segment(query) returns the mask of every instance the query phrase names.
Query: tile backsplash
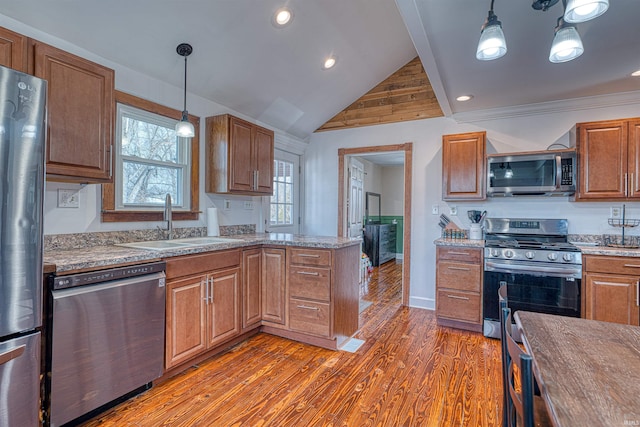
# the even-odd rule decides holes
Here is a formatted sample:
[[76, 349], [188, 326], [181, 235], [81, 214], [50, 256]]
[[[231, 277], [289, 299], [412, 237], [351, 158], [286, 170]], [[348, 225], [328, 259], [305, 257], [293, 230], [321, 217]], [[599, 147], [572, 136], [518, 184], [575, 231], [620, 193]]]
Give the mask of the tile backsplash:
[[[141, 241], [161, 240], [167, 238], [163, 230], [153, 229], [146, 229], [142, 230], [135, 230], [81, 233], [49, 235], [44, 235], [44, 251], [58, 250], [77, 249]], [[256, 228], [255, 224], [246, 224], [242, 225], [220, 226], [220, 236], [228, 236], [255, 233]], [[174, 238], [180, 238], [199, 237], [206, 236], [207, 232], [206, 227], [191, 227], [187, 228], [174, 228]]]

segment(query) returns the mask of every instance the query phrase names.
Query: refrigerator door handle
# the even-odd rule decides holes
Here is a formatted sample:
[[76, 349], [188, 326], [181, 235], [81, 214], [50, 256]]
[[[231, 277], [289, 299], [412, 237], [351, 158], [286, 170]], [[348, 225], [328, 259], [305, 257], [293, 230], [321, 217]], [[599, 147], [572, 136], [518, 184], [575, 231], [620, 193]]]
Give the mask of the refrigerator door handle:
[[26, 348], [26, 344], [25, 346], [24, 344], [20, 346], [9, 350], [3, 353], [0, 353], [0, 365], [3, 365], [14, 359], [18, 358], [18, 357], [22, 356]]

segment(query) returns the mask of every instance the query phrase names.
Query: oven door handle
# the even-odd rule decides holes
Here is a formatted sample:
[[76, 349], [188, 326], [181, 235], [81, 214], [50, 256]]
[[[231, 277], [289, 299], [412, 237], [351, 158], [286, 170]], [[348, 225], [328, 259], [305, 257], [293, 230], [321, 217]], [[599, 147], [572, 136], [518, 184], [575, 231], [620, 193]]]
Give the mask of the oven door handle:
[[539, 267], [529, 265], [507, 264], [497, 263], [490, 261], [485, 261], [485, 271], [501, 272], [508, 273], [522, 273], [520, 272], [545, 273], [552, 274], [558, 276], [580, 278], [581, 276], [581, 271], [574, 268], [561, 268]]

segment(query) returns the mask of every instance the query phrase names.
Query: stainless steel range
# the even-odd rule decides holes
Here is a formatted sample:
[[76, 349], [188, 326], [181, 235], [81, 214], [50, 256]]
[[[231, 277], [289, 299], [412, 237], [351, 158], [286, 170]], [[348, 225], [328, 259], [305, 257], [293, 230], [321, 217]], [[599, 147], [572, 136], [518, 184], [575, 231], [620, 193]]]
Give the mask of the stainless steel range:
[[580, 317], [580, 304], [582, 269], [582, 255], [577, 247], [568, 242], [568, 223], [566, 219], [528, 219], [486, 218], [485, 225], [483, 315], [484, 319], [484, 336], [500, 338], [499, 303], [497, 292], [500, 286], [507, 285], [508, 306], [514, 311], [521, 310]]

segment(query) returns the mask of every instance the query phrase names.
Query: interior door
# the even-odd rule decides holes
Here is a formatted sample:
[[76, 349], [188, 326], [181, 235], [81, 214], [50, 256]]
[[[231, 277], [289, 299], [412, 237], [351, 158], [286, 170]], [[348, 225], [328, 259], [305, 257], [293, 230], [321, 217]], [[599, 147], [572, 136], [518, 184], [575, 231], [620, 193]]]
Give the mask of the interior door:
[[363, 194], [364, 164], [357, 159], [352, 157], [349, 160], [348, 175], [349, 189], [347, 203], [348, 233], [348, 237], [357, 237], [362, 236], [363, 226], [363, 219], [364, 211], [363, 207], [364, 199]]

